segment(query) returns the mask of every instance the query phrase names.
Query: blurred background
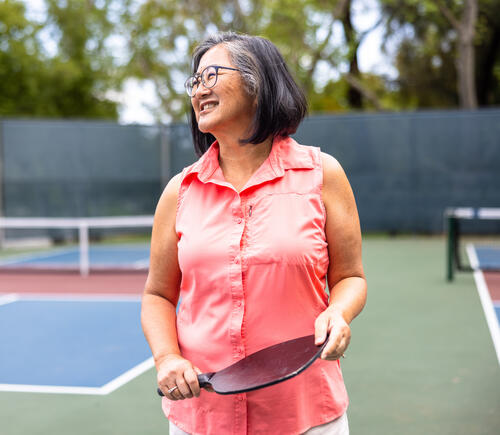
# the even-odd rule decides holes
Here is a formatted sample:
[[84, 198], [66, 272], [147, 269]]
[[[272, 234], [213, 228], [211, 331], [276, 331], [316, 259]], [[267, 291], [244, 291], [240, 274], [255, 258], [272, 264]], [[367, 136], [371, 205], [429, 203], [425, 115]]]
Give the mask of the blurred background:
[[[263, 36], [276, 43], [308, 99], [309, 115], [294, 136], [300, 143], [318, 146], [338, 159], [346, 171], [356, 196], [364, 238], [364, 253], [370, 291], [367, 309], [353, 324], [353, 342], [343, 368], [351, 398], [350, 417], [352, 434], [494, 434], [500, 426], [499, 346], [494, 346], [500, 312], [500, 253], [500, 82], [500, 0], [184, 0], [1, 0], [0, 9], [0, 270], [0, 332], [0, 356], [0, 433], [119, 433], [168, 433], [154, 390], [155, 374], [138, 323], [139, 298], [147, 269], [151, 220], [158, 198], [169, 179], [195, 160], [187, 120], [190, 101], [183, 88], [194, 46], [210, 32], [229, 30]], [[118, 331], [102, 348], [127, 351], [132, 341], [138, 354], [124, 367], [103, 355], [117, 371], [95, 387], [100, 387], [132, 367], [142, 367], [122, 385], [85, 395], [81, 390], [42, 390], [49, 381], [11, 376], [21, 360], [28, 362], [39, 324], [33, 324], [33, 313], [51, 309], [34, 304], [54, 293], [62, 297], [109, 297], [118, 304], [135, 297], [135, 309], [112, 321], [137, 324], [123, 344]], [[491, 270], [480, 277], [465, 250], [465, 241], [497, 246], [487, 252]], [[57, 330], [78, 328], [56, 310]], [[475, 269], [474, 274], [458, 273], [453, 283], [446, 282], [446, 267], [465, 271]], [[448, 207], [470, 207], [470, 214], [447, 214]], [[86, 382], [69, 379], [63, 388], [88, 386]], [[487, 219], [475, 209], [491, 208]], [[56, 346], [68, 354], [63, 338]], [[454, 256], [467, 256], [464, 267]]]
[[302, 143], [319, 146], [339, 159], [354, 186], [365, 231], [437, 233], [443, 230], [442, 212], [446, 206], [492, 206], [498, 198], [500, 71], [500, 2], [493, 0], [420, 2], [407, 0], [253, 1], [114, 1], [10, 0], [0, 3], [0, 130], [1, 134], [0, 215], [11, 217], [46, 216], [95, 216], [152, 214], [158, 197], [167, 180], [195, 159], [187, 128], [188, 99], [182, 86], [190, 70], [190, 52], [203, 35], [218, 30], [233, 30], [269, 37], [280, 49], [307, 96], [311, 114], [295, 136]]

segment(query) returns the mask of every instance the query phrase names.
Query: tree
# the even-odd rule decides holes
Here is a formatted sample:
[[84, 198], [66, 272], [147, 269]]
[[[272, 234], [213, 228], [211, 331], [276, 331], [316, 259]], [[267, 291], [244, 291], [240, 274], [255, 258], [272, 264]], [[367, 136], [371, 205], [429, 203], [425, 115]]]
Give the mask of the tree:
[[51, 79], [59, 86], [51, 88], [50, 98], [64, 117], [77, 117], [117, 119], [117, 104], [106, 97], [106, 91], [120, 85], [114, 73], [115, 66], [113, 57], [106, 45], [107, 38], [111, 35], [114, 29], [113, 23], [109, 21], [108, 13], [111, 0], [99, 1], [99, 6], [92, 0], [65, 1], [57, 0], [46, 0], [48, 8], [48, 14], [46, 26], [52, 25], [55, 29], [58, 51], [57, 56], [50, 59], [49, 66], [51, 74]]
[[[356, 54], [360, 39], [350, 21], [350, 0], [329, 1], [325, 0], [215, 0], [209, 3], [201, 0], [188, 0], [181, 2], [174, 0], [144, 0], [137, 6], [136, 2], [129, 0], [122, 18], [130, 52], [130, 57], [126, 68], [127, 74], [138, 78], [151, 80], [154, 84], [161, 103], [161, 111], [173, 120], [184, 119], [190, 104], [182, 87], [184, 79], [190, 72], [190, 55], [194, 47], [207, 33], [230, 30], [267, 37], [277, 45], [310, 101], [311, 111], [336, 108], [362, 107], [362, 100], [369, 96], [372, 100], [371, 104], [377, 106], [377, 95], [367, 90], [357, 66]], [[345, 79], [346, 85], [335, 86], [333, 74], [343, 64], [348, 65], [349, 77]], [[331, 77], [323, 87], [319, 87], [317, 77], [320, 68], [329, 70]], [[335, 25], [343, 23], [348, 45], [334, 35]], [[346, 99], [339, 92], [347, 93], [351, 96]]]
[[[117, 104], [105, 96], [108, 90], [120, 85], [114, 74], [114, 62], [105, 43], [107, 37], [111, 34], [112, 26], [108, 19], [108, 9], [110, 0], [101, 2], [99, 8], [91, 0], [66, 2], [55, 0], [46, 0], [47, 8], [47, 22], [35, 22], [28, 20], [24, 3], [18, 0], [6, 0], [0, 4], [0, 116], [22, 116], [70, 118], [96, 118], [117, 119]], [[52, 29], [57, 50], [56, 54], [50, 54], [45, 50], [40, 38], [41, 29]]]
[[44, 64], [37, 55], [42, 51], [39, 42], [36, 37], [39, 27], [35, 24], [28, 21], [25, 16], [25, 6], [19, 1], [7, 0], [0, 4], [0, 115], [20, 116], [30, 114], [43, 115], [43, 103], [38, 96], [42, 89], [47, 72]]
[[397, 83], [403, 107], [459, 107], [473, 109], [480, 105], [499, 104], [499, 77], [495, 72], [500, 66], [500, 0], [441, 0], [435, 1], [397, 0], [381, 0], [381, 5], [386, 21], [386, 44], [397, 41], [396, 66], [399, 72]]
[[458, 83], [458, 92], [460, 100], [460, 106], [465, 109], [473, 109], [477, 108], [477, 99], [475, 81], [475, 52], [474, 41], [476, 34], [476, 27], [478, 12], [478, 0], [464, 0], [461, 13], [458, 19], [454, 13], [446, 4], [443, 0], [437, 0], [436, 4], [458, 35], [457, 48], [457, 59], [456, 63]]
[[480, 106], [497, 105], [500, 103], [500, 0], [481, 0], [479, 3], [479, 10], [476, 34], [476, 83], [478, 102]]

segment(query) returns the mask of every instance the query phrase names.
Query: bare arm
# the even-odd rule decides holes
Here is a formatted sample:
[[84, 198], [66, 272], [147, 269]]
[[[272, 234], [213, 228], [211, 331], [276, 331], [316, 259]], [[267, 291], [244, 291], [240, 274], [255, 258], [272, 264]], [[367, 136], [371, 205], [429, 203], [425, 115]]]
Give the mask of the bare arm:
[[[142, 301], [141, 321], [144, 333], [152, 351], [158, 373], [158, 383], [166, 397], [172, 400], [181, 399], [200, 395], [196, 374], [199, 370], [188, 361], [182, 358], [177, 339], [176, 320], [176, 306], [178, 301], [181, 277], [181, 273], [178, 262], [177, 249], [178, 238], [175, 229], [175, 225], [177, 201], [180, 183], [180, 175], [176, 175], [168, 184], [159, 200], [155, 214], [151, 242], [150, 266]], [[169, 395], [168, 389], [175, 386], [179, 388]]]
[[361, 311], [365, 305], [367, 293], [367, 287], [362, 265], [361, 250], [361, 234], [358, 214], [352, 190], [345, 174], [339, 163], [332, 157], [326, 154], [322, 154], [324, 175], [323, 188], [323, 201], [325, 205], [327, 217], [326, 222], [326, 236], [330, 261], [327, 278], [330, 291], [329, 307], [317, 317], [315, 326], [316, 344], [324, 343], [328, 331], [329, 341], [322, 355], [323, 359], [335, 360], [342, 356], [349, 344], [351, 334], [349, 324]]

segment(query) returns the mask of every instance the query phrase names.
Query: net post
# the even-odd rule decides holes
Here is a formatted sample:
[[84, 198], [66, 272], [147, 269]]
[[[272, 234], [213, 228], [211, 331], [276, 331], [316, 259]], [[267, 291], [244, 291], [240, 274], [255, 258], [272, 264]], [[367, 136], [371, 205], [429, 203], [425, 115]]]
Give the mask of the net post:
[[89, 272], [89, 227], [87, 222], [81, 221], [78, 226], [79, 232], [79, 264], [80, 274], [83, 276], [88, 276]]
[[447, 230], [448, 233], [447, 238], [447, 281], [453, 281], [454, 275], [454, 262], [456, 257], [457, 243], [457, 219], [451, 212], [446, 214]]

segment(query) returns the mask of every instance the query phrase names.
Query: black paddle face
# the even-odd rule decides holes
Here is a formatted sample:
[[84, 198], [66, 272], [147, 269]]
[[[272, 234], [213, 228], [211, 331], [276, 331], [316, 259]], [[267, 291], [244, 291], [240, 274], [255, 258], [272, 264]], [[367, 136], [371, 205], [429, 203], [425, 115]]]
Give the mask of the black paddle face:
[[210, 384], [216, 393], [223, 394], [235, 394], [254, 390], [276, 384], [296, 376], [310, 366], [320, 355], [327, 341], [320, 346], [316, 346], [314, 342], [314, 335], [309, 335], [277, 344], [261, 350], [248, 356], [226, 368], [214, 373], [200, 374], [198, 378], [201, 388]]
[[314, 344], [314, 334], [280, 343], [252, 354], [230, 366], [214, 374], [209, 381], [215, 391], [220, 394], [233, 394], [250, 391], [276, 384], [296, 376], [311, 365], [320, 355], [326, 343], [319, 347]]

